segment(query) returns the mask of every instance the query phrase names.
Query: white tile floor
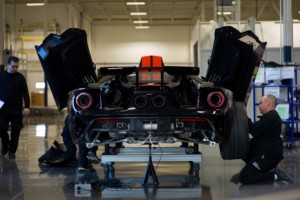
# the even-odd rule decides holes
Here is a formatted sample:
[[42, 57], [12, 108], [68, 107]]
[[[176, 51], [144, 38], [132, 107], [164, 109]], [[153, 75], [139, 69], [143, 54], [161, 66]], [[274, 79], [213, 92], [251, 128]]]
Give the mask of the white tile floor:
[[[243, 186], [230, 182], [231, 176], [238, 172], [243, 166], [243, 162], [239, 160], [226, 161], [222, 160], [218, 154], [218, 147], [209, 147], [201, 145], [199, 149], [202, 153], [202, 161], [200, 165], [200, 169], [199, 178], [195, 173], [189, 174], [190, 163], [186, 162], [154, 162], [154, 166], [158, 177], [159, 185], [155, 187], [151, 184], [142, 185], [147, 162], [115, 162], [113, 167], [104, 167], [99, 164], [93, 164], [94, 171], [82, 174], [78, 174], [76, 170], [76, 164], [61, 167], [45, 166], [40, 166], [38, 162], [38, 158], [49, 149], [55, 139], [61, 141], [60, 134], [63, 127], [64, 116], [52, 116], [46, 117], [41, 116], [37, 117], [32, 117], [25, 120], [25, 125], [22, 131], [16, 159], [9, 159], [0, 155], [0, 200], [33, 200], [38, 199], [47, 200], [80, 199], [78, 198], [91, 199], [204, 199], [221, 199], [270, 199], [275, 200], [300, 199], [299, 174], [299, 154], [300, 148], [285, 149], [285, 159], [280, 163], [280, 167], [293, 177], [295, 184], [290, 186], [278, 187], [271, 185], [265, 185]], [[101, 146], [97, 153], [100, 157], [103, 150]], [[75, 190], [76, 186], [81, 186], [81, 191]], [[150, 176], [148, 183], [152, 181]], [[90, 182], [93, 183], [91, 188]]]

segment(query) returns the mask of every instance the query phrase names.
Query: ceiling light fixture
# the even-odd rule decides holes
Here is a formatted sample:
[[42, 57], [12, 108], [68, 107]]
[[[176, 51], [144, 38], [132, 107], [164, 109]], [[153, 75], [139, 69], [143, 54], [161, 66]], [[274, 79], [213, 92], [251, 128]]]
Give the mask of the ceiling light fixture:
[[132, 22], [135, 24], [146, 24], [150, 22], [147, 20], [136, 20]]
[[145, 2], [126, 2], [126, 5], [145, 5]]
[[135, 26], [135, 29], [149, 29], [151, 27], [147, 26]]
[[26, 6], [44, 6], [44, 3], [26, 3]]
[[130, 15], [134, 16], [138, 16], [141, 15], [139, 16], [143, 15], [147, 15], [147, 13], [145, 12], [131, 12]]
[[219, 15], [223, 15], [221, 14], [226, 15], [231, 15], [233, 13], [229, 12], [222, 12], [224, 13], [221, 12], [216, 13]]

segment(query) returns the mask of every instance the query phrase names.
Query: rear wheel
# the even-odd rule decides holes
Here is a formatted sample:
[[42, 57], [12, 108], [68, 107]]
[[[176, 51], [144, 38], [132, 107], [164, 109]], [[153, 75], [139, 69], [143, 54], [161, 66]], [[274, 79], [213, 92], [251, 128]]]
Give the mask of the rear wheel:
[[224, 121], [224, 130], [225, 140], [220, 143], [220, 149], [221, 155], [224, 160], [237, 159], [242, 159], [246, 157], [248, 153], [249, 149], [249, 137], [248, 120], [244, 102], [234, 102], [231, 109], [228, 114], [225, 120]]

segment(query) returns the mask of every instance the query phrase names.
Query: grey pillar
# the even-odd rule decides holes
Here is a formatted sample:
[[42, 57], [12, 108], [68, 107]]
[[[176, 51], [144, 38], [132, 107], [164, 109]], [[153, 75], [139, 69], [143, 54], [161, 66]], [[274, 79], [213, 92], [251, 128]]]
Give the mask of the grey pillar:
[[233, 4], [234, 10], [234, 20], [238, 22], [242, 19], [239, 18], [241, 18], [240, 16], [241, 10], [241, 4], [240, 0], [236, 0], [234, 6]]
[[254, 17], [250, 17], [248, 20], [249, 25], [250, 29], [254, 34], [255, 32], [255, 23], [256, 19]]
[[[44, 0], [44, 37], [46, 37], [48, 33], [48, 1], [46, 0]], [[48, 81], [45, 75], [44, 76], [45, 87], [44, 90], [44, 106], [47, 107], [48, 105]]]
[[293, 58], [292, 57], [293, 39], [293, 30], [292, 11], [292, 0], [284, 0], [283, 3], [283, 15], [284, 35], [283, 33], [284, 39], [283, 38], [284, 44], [284, 49], [283, 47], [284, 53], [284, 62], [292, 62]]
[[223, 27], [225, 25], [225, 21], [223, 17], [219, 17], [218, 20], [219, 27]]
[[0, 28], [1, 26], [0, 31], [0, 53], [1, 51], [0, 56], [0, 65], [5, 64], [4, 57], [4, 46], [5, 30], [5, 21], [4, 4], [4, 0], [0, 0]]

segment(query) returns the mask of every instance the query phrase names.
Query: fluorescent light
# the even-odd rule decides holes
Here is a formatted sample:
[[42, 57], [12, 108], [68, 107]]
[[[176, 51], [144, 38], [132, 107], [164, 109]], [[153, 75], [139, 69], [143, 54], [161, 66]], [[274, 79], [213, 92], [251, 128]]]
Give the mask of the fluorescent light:
[[[231, 12], [223, 12], [223, 15], [231, 15]], [[216, 14], [221, 15], [222, 15], [222, 12], [219, 12]]]
[[44, 3], [26, 3], [26, 6], [44, 6]]
[[131, 12], [130, 15], [135, 15], [133, 16], [140, 15], [147, 15], [147, 13], [145, 12]]
[[235, 5], [235, 1], [232, 1], [232, 5]]
[[135, 24], [146, 24], [150, 22], [147, 20], [136, 20], [132, 22]]
[[145, 5], [145, 2], [126, 2], [126, 5]]
[[135, 26], [135, 29], [149, 29], [151, 27], [147, 26]]
[[44, 89], [45, 87], [45, 82], [36, 82], [35, 85], [36, 88], [39, 89]]
[[36, 137], [45, 137], [46, 133], [46, 125], [44, 124], [37, 124], [36, 127]]

